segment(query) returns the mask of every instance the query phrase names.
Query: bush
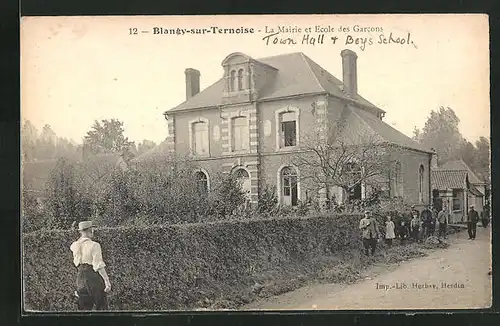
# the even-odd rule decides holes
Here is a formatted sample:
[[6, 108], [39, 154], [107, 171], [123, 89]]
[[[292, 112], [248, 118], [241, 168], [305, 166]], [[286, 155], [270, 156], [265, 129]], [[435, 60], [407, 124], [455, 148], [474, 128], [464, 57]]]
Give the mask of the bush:
[[232, 214], [238, 208], [242, 207], [247, 202], [246, 196], [242, 189], [242, 186], [237, 179], [230, 175], [225, 176], [220, 176], [213, 179], [221, 181], [215, 184], [214, 189], [209, 193], [208, 202], [209, 207], [206, 213], [219, 217], [226, 217]]
[[44, 211], [39, 211], [35, 199], [28, 193], [23, 195], [23, 226], [25, 233], [40, 229], [41, 225], [47, 225], [53, 229], [68, 229], [75, 220], [93, 219], [103, 226], [113, 227], [123, 225], [147, 224], [151, 225], [162, 224], [190, 223], [228, 218], [239, 209], [245, 217], [251, 213], [244, 206], [246, 198], [238, 181], [230, 175], [213, 175], [209, 193], [202, 189], [193, 172], [197, 167], [195, 163], [187, 159], [171, 158], [168, 165], [164, 163], [154, 163], [134, 169], [122, 170], [114, 166], [103, 165], [95, 172], [96, 163], [91, 160], [76, 165], [64, 159], [60, 159], [51, 173], [50, 179], [47, 183], [47, 199]]
[[79, 203], [82, 194], [77, 183], [77, 172], [74, 164], [64, 158], [60, 158], [57, 162], [56, 165], [50, 174], [50, 178], [47, 182], [47, 194], [48, 196], [46, 206], [47, 215], [50, 217], [50, 226], [53, 228], [65, 228], [69, 227], [75, 218], [81, 217], [81, 209], [79, 209]]
[[[287, 275], [291, 266], [313, 266], [318, 257], [335, 257], [342, 250], [359, 248], [359, 237], [358, 224], [360, 215], [331, 215], [306, 218], [278, 219], [256, 219], [245, 221], [230, 221], [149, 227], [136, 226], [112, 228], [103, 228], [96, 230], [96, 240], [101, 243], [104, 257], [113, 287], [109, 307], [114, 310], [140, 310], [191, 309], [198, 301], [208, 299], [211, 303], [224, 297], [233, 299], [241, 294], [244, 288], [250, 288], [268, 271], [274, 271], [279, 275]], [[24, 293], [25, 307], [30, 310], [56, 311], [75, 310], [72, 298], [76, 276], [69, 245], [78, 237], [73, 231], [38, 231], [23, 235]]]
[[265, 185], [261, 190], [259, 195], [258, 202], [258, 210], [260, 214], [267, 215], [271, 215], [276, 210], [278, 203], [278, 198], [276, 194], [276, 187], [274, 186]]

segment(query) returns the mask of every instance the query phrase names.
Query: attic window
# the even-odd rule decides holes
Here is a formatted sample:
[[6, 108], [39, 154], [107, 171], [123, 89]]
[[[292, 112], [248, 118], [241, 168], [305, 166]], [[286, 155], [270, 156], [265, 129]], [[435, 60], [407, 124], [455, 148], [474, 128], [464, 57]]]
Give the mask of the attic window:
[[236, 71], [234, 70], [233, 69], [230, 73], [230, 79], [229, 83], [230, 91], [235, 91], [236, 89], [235, 85], [236, 81]]
[[238, 71], [238, 75], [237, 79], [238, 77], [237, 83], [238, 81], [238, 88], [236, 88], [240, 91], [243, 90], [243, 71], [244, 71], [243, 69], [239, 69]]

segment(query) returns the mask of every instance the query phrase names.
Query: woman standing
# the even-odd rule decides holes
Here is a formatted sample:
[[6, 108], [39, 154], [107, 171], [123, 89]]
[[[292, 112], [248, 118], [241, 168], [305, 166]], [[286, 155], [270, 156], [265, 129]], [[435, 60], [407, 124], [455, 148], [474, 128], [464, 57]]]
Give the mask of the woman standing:
[[386, 230], [385, 234], [386, 242], [389, 246], [392, 246], [393, 239], [395, 238], [395, 226], [393, 221], [392, 221], [390, 216], [387, 216], [386, 226]]
[[76, 282], [77, 286], [78, 310], [106, 310], [107, 308], [107, 300], [106, 295], [111, 289], [111, 285], [107, 274], [105, 270], [105, 264], [102, 258], [102, 253], [100, 244], [92, 240], [94, 233], [92, 221], [84, 221], [79, 223], [78, 230], [81, 236], [77, 241], [73, 242], [70, 248], [73, 253], [74, 263], [77, 268], [77, 278]]

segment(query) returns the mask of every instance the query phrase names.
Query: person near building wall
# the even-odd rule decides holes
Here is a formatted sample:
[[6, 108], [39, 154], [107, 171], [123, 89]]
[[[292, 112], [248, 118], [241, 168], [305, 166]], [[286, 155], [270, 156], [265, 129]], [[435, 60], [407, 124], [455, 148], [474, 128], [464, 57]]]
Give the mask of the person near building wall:
[[474, 205], [470, 205], [470, 209], [467, 215], [467, 222], [469, 238], [470, 240], [474, 240], [476, 237], [476, 232], [477, 224], [479, 220], [479, 216], [478, 212], [474, 209]]

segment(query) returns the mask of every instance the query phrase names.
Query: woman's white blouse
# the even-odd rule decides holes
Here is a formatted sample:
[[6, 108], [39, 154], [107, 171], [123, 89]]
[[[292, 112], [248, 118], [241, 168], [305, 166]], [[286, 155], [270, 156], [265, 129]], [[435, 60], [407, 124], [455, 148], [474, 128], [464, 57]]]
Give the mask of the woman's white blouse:
[[105, 266], [102, 256], [102, 252], [100, 244], [88, 238], [82, 237], [71, 244], [70, 248], [73, 253], [74, 262], [75, 266], [85, 263], [93, 266], [94, 271], [97, 271]]

